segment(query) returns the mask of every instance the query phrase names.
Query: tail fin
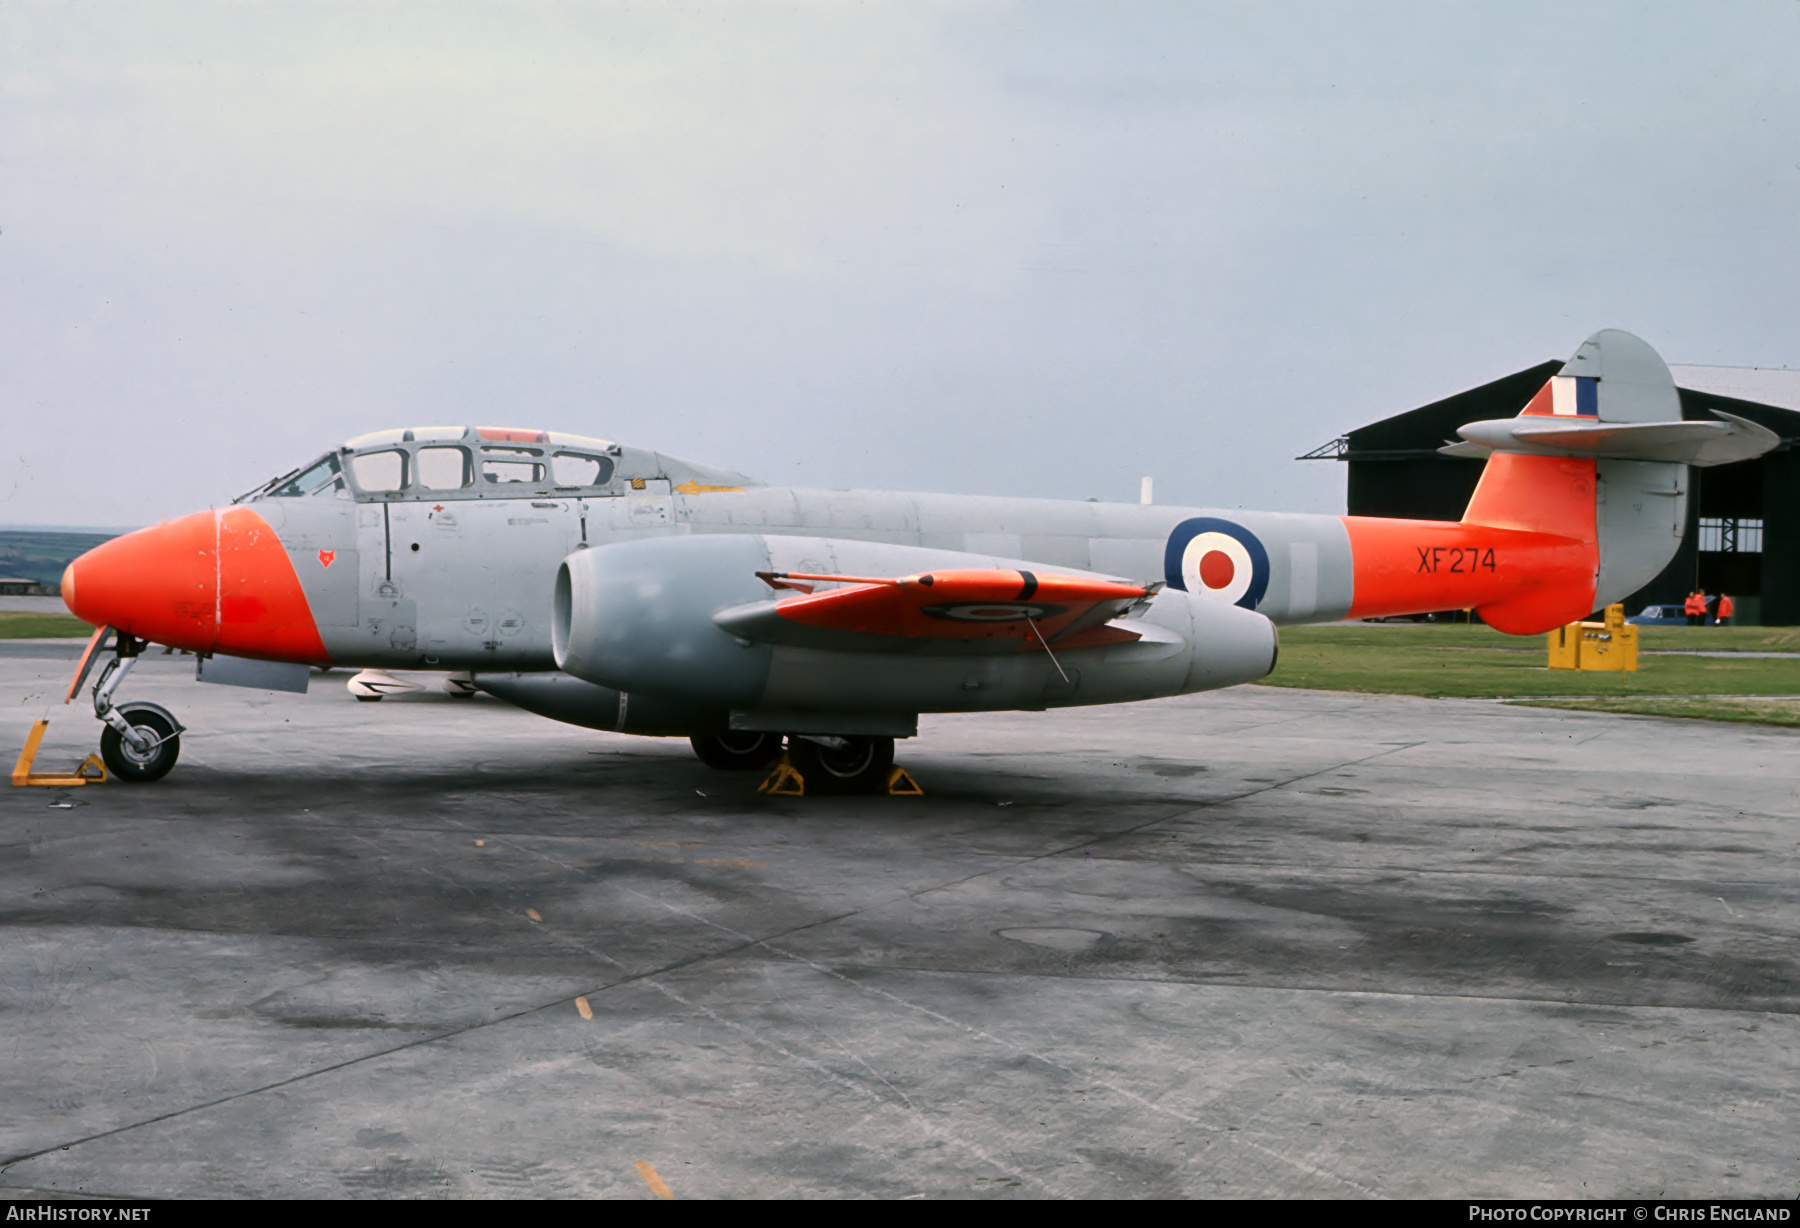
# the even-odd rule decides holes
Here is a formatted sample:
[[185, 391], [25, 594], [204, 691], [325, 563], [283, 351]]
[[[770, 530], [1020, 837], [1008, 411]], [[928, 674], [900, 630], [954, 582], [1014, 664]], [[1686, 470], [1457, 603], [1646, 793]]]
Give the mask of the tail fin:
[[1515, 419], [1471, 423], [1458, 432], [1468, 441], [1443, 450], [1453, 455], [1487, 455], [1489, 459], [1462, 523], [1556, 534], [1596, 545], [1596, 567], [1589, 611], [1616, 602], [1645, 585], [1665, 568], [1680, 546], [1685, 527], [1689, 464], [1709, 465], [1749, 459], [1779, 444], [1779, 436], [1741, 419], [1683, 422], [1678, 394], [1666, 365], [1652, 348], [1630, 333], [1606, 329], [1590, 337]]
[[1492, 627], [1514, 634], [1539, 634], [1624, 598], [1657, 576], [1675, 555], [1686, 526], [1688, 464], [1715, 465], [1758, 456], [1780, 443], [1775, 434], [1741, 419], [1683, 422], [1677, 390], [1665, 364], [1647, 344], [1625, 332], [1606, 330], [1591, 336], [1516, 418], [1472, 423], [1459, 430], [1466, 441], [1442, 450], [1453, 455], [1489, 458], [1461, 523], [1346, 516], [1342, 518], [1350, 541], [1353, 567], [1352, 618], [1473, 607]]

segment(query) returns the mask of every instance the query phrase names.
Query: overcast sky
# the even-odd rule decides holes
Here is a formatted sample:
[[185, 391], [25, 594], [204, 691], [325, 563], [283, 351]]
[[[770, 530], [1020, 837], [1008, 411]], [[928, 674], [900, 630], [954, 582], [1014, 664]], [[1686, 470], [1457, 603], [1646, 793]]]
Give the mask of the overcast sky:
[[0, 25], [0, 522], [135, 525], [215, 504], [358, 433], [389, 426], [476, 421], [593, 433], [795, 484], [1135, 499], [1140, 475], [1155, 475], [1157, 502], [1341, 512], [1342, 466], [1290, 458], [1350, 428], [1555, 356], [1603, 326], [1636, 331], [1672, 362], [1800, 366], [1800, 6], [1790, 0], [1727, 4], [1319, 3], [469, 4], [9, 3]]

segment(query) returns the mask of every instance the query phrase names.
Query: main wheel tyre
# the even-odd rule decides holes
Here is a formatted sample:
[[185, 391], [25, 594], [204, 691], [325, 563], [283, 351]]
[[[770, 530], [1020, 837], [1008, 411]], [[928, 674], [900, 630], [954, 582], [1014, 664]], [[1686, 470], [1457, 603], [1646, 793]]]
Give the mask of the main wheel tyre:
[[157, 744], [147, 752], [136, 750], [111, 724], [103, 727], [100, 742], [101, 756], [110, 773], [121, 781], [133, 783], [148, 783], [159, 779], [168, 773], [176, 763], [179, 753], [179, 738], [166, 718], [153, 711], [124, 712], [127, 721]]
[[893, 738], [856, 736], [833, 739], [838, 745], [829, 745], [799, 737], [789, 739], [790, 759], [803, 778], [808, 792], [848, 794], [875, 792], [884, 785], [893, 766], [894, 742]]
[[782, 737], [778, 734], [739, 731], [716, 735], [697, 735], [690, 737], [690, 742], [697, 756], [708, 766], [719, 770], [738, 771], [756, 770], [769, 766], [782, 752]]

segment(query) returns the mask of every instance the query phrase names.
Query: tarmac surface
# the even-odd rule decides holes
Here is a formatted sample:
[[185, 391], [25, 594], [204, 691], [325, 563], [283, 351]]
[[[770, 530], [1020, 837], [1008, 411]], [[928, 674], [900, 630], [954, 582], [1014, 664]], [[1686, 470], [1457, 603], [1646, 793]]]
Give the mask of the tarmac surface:
[[[0, 1195], [655, 1198], [657, 1181], [678, 1197], [1783, 1197], [1800, 1194], [1800, 731], [1256, 686], [1120, 708], [927, 719], [898, 755], [927, 797], [764, 799], [750, 777], [708, 771], [684, 745], [559, 727], [480, 696], [352, 701], [339, 671], [300, 696], [194, 684], [190, 659], [149, 657], [122, 697], [161, 701], [191, 726], [176, 771], [157, 785], [6, 789], [0, 814]], [[0, 643], [0, 743], [9, 765], [29, 726], [64, 689], [77, 643]], [[84, 707], [55, 705], [39, 770], [65, 769], [93, 748], [98, 727]]]
[[66, 615], [70, 613], [60, 596], [0, 594], [0, 612], [22, 612]]

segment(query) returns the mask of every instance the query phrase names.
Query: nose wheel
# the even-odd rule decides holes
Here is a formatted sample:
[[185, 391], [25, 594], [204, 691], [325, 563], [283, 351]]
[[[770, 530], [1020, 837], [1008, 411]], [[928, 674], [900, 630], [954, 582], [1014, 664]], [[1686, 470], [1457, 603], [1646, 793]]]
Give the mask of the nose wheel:
[[134, 783], [148, 783], [164, 777], [175, 765], [180, 751], [179, 730], [173, 720], [159, 711], [128, 705], [118, 711], [138, 737], [134, 743], [109, 723], [101, 732], [100, 753], [109, 771], [119, 780]]

